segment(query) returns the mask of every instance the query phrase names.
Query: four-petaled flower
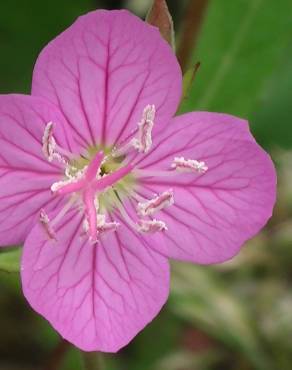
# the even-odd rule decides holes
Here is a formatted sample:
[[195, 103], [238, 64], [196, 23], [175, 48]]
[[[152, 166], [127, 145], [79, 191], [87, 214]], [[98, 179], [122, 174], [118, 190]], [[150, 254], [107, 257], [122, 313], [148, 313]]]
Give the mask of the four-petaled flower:
[[21, 271], [23, 291], [31, 306], [46, 318], [62, 336], [84, 350], [115, 351], [128, 343], [161, 309], [169, 293], [169, 258], [207, 264], [223, 262], [233, 257], [244, 243], [263, 227], [271, 215], [275, 199], [275, 171], [269, 156], [258, 146], [249, 131], [247, 122], [229, 115], [201, 112], [187, 114], [173, 118], [181, 97], [181, 71], [172, 50], [161, 37], [158, 30], [125, 11], [96, 11], [79, 18], [72, 26], [45, 47], [38, 59], [34, 70], [31, 96], [17, 95], [1, 95], [0, 103], [0, 245], [24, 244]]

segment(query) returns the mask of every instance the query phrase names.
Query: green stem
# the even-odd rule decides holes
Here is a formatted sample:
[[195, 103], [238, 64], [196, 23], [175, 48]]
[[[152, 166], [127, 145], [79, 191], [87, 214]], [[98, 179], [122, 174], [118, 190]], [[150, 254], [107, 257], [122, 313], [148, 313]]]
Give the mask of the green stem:
[[105, 368], [103, 356], [100, 352], [82, 352], [83, 362], [84, 366], [84, 370], [104, 370]]

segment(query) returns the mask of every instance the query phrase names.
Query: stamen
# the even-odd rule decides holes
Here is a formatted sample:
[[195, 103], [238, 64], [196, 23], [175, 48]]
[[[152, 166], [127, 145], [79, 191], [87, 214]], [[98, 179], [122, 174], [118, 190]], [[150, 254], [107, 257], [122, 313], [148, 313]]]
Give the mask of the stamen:
[[105, 222], [103, 225], [98, 227], [98, 233], [101, 234], [107, 233], [110, 232], [118, 230], [116, 229], [121, 225], [117, 222]]
[[191, 159], [187, 159], [187, 160], [183, 157], [175, 157], [173, 163], [172, 161], [171, 167], [177, 170], [177, 171], [186, 172], [192, 172], [194, 171], [200, 173], [205, 173], [208, 169], [208, 168], [205, 163], [205, 162]]
[[53, 122], [50, 122], [46, 125], [42, 139], [42, 150], [45, 156], [49, 162], [51, 162], [55, 159], [61, 163], [67, 165], [68, 163], [68, 159], [72, 157], [71, 153], [70, 153], [63, 149], [58, 146], [55, 139], [53, 135], [53, 126], [54, 126]]
[[90, 189], [86, 190], [83, 195], [83, 200], [85, 208], [85, 213], [88, 224], [88, 231], [91, 241], [95, 242], [97, 239], [97, 233], [98, 235], [97, 226], [97, 214], [99, 206], [96, 204], [95, 200], [95, 196], [94, 192]]
[[[105, 215], [103, 214], [98, 214], [96, 215], [97, 223], [97, 236], [106, 233], [114, 231], [118, 230], [116, 229], [121, 225], [117, 222], [106, 222], [105, 219]], [[83, 228], [86, 233], [89, 231], [89, 224], [87, 219], [85, 219], [83, 223]], [[96, 240], [92, 240], [93, 242], [97, 242], [97, 238]]]
[[52, 162], [54, 158], [55, 148], [56, 148], [56, 144], [55, 140], [53, 136], [53, 124], [52, 122], [48, 122], [46, 126], [44, 132], [42, 140], [42, 145], [43, 143], [42, 149], [44, 154], [50, 163], [51, 162]]
[[149, 220], [145, 220], [141, 219], [137, 222], [139, 223], [134, 222], [128, 214], [122, 203], [121, 203], [119, 208], [118, 209], [120, 212], [123, 218], [128, 224], [131, 227], [135, 230], [139, 232], [146, 233], [154, 233], [159, 231], [163, 231], [167, 230], [167, 228], [166, 224], [162, 221], [156, 220], [157, 219]]
[[154, 219], [152, 220], [140, 220], [138, 230], [139, 231], [143, 233], [153, 233], [167, 230], [167, 228], [166, 224], [162, 221]]
[[50, 220], [44, 209], [41, 209], [40, 213], [40, 217], [39, 220], [44, 229], [47, 234], [50, 240], [51, 239], [56, 240], [56, 234], [50, 222]]
[[[147, 105], [143, 111], [142, 118], [138, 125], [137, 129], [133, 130], [126, 140], [124, 140], [120, 146], [116, 146], [112, 149], [111, 156], [115, 158], [123, 156], [129, 153], [133, 148], [137, 150], [141, 153], [147, 153], [150, 149], [152, 145], [152, 135], [151, 137], [153, 127], [156, 110], [154, 105]], [[137, 136], [132, 139], [133, 140], [128, 141], [128, 138], [135, 134], [138, 130]]]
[[168, 190], [148, 201], [144, 202], [139, 202], [137, 207], [137, 211], [139, 215], [143, 216], [147, 216], [152, 215], [156, 212], [161, 210], [162, 209], [171, 205], [174, 203], [173, 191], [172, 190]]
[[140, 153], [147, 153], [150, 149], [152, 145], [152, 136], [151, 136], [154, 123], [155, 114], [156, 110], [154, 105], [147, 105], [144, 110], [143, 113], [142, 119], [138, 124], [138, 137], [132, 140], [132, 144], [136, 150], [137, 149]]

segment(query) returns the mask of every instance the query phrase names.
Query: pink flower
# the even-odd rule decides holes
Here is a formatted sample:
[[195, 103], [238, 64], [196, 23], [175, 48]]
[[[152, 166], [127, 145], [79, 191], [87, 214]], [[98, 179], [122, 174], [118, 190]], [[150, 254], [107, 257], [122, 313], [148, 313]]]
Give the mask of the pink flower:
[[265, 224], [271, 215], [275, 199], [276, 174], [271, 159], [257, 144], [249, 131], [247, 121], [224, 114], [200, 112], [187, 114], [173, 118], [181, 97], [181, 71], [174, 55], [157, 30], [125, 11], [96, 11], [79, 18], [71, 27], [46, 46], [38, 58], [33, 75], [32, 95], [1, 95], [0, 100], [0, 245], [24, 244], [21, 272], [24, 294], [33, 308], [47, 319], [62, 336], [83, 350], [116, 351], [127, 343], [158, 314], [169, 293], [169, 258], [203, 264], [224, 262], [236, 255], [244, 242], [254, 236]]

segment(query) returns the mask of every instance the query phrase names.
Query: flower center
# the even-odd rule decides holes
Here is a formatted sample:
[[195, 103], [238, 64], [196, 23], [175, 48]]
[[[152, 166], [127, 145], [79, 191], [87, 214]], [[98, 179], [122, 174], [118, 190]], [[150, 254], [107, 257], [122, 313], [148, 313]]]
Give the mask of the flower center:
[[[180, 157], [175, 157], [168, 171], [154, 171], [140, 170], [127, 163], [127, 155], [134, 150], [142, 155], [150, 150], [152, 145], [152, 131], [155, 115], [155, 109], [154, 105], [148, 105], [143, 112], [142, 118], [132, 136], [125, 142], [111, 149], [105, 148], [101, 149], [89, 148], [84, 156], [76, 158], [58, 145], [53, 135], [53, 123], [49, 122], [46, 126], [43, 137], [43, 153], [49, 162], [56, 160], [64, 166], [64, 179], [51, 184], [52, 195], [68, 197], [69, 201], [56, 217], [51, 221], [43, 208], [40, 214], [40, 221], [50, 239], [57, 239], [54, 227], [73, 205], [77, 204], [83, 215], [83, 227], [91, 242], [97, 243], [102, 235], [112, 231], [116, 231], [121, 225], [117, 222], [108, 220], [113, 210], [118, 210], [125, 221], [139, 233], [153, 233], [167, 230], [167, 225], [162, 221], [151, 217], [157, 212], [174, 204], [174, 196], [173, 191], [169, 189], [160, 194], [156, 195], [151, 199], [145, 199], [135, 191], [141, 177], [166, 176], [178, 175], [179, 171], [202, 173], [207, 172], [207, 167], [204, 162]], [[124, 199], [132, 198], [137, 204], [135, 219], [131, 216], [124, 205]]]

